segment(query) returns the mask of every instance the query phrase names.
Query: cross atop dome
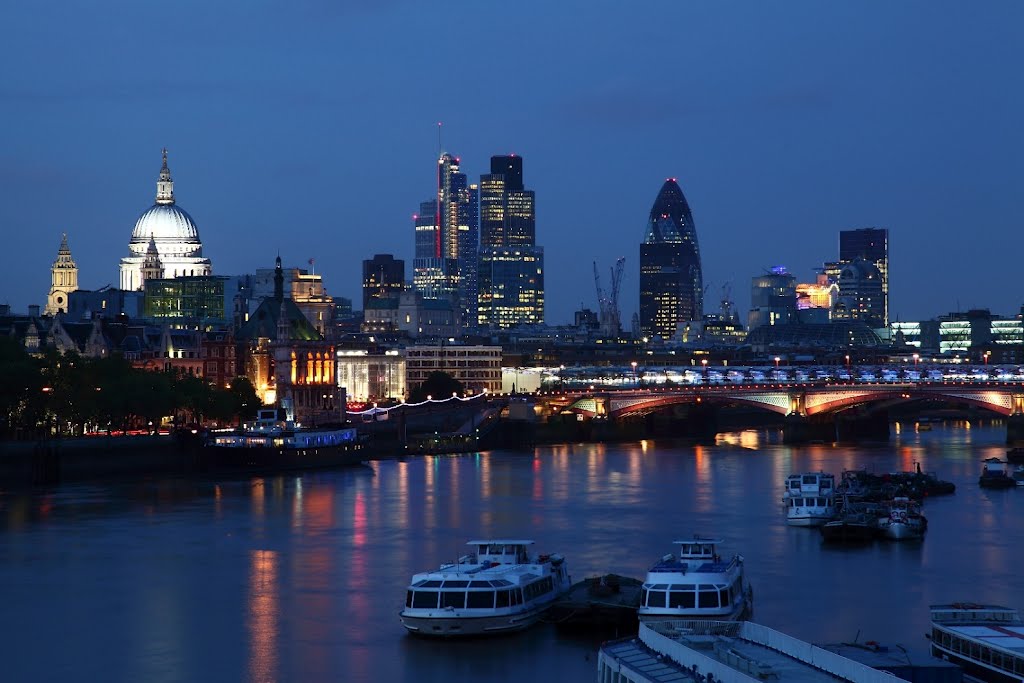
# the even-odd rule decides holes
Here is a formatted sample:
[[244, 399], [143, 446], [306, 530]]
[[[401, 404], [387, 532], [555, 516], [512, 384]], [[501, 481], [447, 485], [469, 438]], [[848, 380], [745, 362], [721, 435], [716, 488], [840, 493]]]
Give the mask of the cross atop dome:
[[167, 160], [168, 151], [166, 147], [162, 149], [162, 165], [157, 186], [156, 204], [174, 204], [173, 187], [173, 181], [168, 167]]

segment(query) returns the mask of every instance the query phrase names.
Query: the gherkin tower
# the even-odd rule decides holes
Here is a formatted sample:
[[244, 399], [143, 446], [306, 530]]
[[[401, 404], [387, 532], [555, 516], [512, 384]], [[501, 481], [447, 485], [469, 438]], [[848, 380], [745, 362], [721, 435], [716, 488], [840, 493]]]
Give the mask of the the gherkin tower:
[[696, 232], [689, 207], [681, 189], [673, 177], [665, 181], [652, 207], [640, 251], [640, 288], [639, 317], [641, 333], [647, 336], [659, 336], [666, 339], [677, 338], [680, 325], [703, 317], [703, 287], [700, 255]]

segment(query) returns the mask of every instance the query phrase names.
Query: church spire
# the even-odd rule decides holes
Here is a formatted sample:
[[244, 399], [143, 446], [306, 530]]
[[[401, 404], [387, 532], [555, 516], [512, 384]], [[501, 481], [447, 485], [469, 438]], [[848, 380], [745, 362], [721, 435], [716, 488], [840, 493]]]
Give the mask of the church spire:
[[167, 156], [168, 152], [166, 148], [162, 149], [162, 166], [157, 186], [156, 204], [174, 204], [173, 187], [173, 183], [167, 162]]
[[67, 238], [67, 234], [63, 233], [58, 255], [51, 268], [51, 288], [43, 315], [54, 315], [60, 312], [68, 312], [68, 294], [78, 290], [78, 269], [72, 257]]
[[274, 279], [274, 298], [278, 301], [283, 301], [283, 282], [284, 278], [283, 273], [281, 257], [278, 254], [276, 261]]
[[153, 279], [161, 279], [163, 276], [163, 266], [155, 240], [155, 236], [151, 233], [149, 242], [145, 258], [141, 268], [141, 283], [144, 286], [145, 281]]

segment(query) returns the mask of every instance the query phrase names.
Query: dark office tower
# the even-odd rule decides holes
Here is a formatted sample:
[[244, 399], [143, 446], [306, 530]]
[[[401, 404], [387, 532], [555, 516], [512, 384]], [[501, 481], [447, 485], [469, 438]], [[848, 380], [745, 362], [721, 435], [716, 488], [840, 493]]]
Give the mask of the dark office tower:
[[523, 164], [522, 157], [513, 154], [505, 156], [491, 156], [491, 175], [500, 175], [504, 178], [508, 191], [524, 191], [523, 176]]
[[479, 191], [479, 230], [480, 252], [479, 268], [478, 319], [481, 326], [506, 328], [524, 324], [540, 324], [544, 319], [543, 249], [535, 245], [535, 197], [533, 191], [524, 189], [522, 157], [514, 155], [491, 157], [491, 173], [481, 176]]
[[858, 259], [862, 259], [871, 263], [877, 268], [881, 278], [881, 312], [875, 311], [870, 316], [881, 322], [883, 326], [888, 326], [888, 294], [889, 290], [888, 265], [888, 229], [865, 228], [861, 229], [839, 231], [839, 264], [844, 265], [851, 264]]
[[701, 262], [695, 226], [686, 200], [675, 178], [670, 178], [665, 181], [652, 207], [643, 242], [640, 247], [640, 288], [639, 319], [641, 333], [647, 336], [660, 336], [666, 339], [677, 337], [679, 326], [689, 321], [701, 319], [703, 292]]
[[404, 288], [405, 268], [405, 262], [388, 254], [377, 254], [371, 259], [363, 261], [363, 310], [371, 299], [395, 298], [397, 299]]

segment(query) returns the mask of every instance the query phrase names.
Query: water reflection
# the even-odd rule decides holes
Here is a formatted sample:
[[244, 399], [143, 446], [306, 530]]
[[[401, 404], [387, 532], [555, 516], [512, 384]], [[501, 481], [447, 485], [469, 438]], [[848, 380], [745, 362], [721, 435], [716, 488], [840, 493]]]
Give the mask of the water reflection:
[[279, 629], [279, 613], [277, 580], [278, 560], [276, 553], [268, 550], [253, 550], [250, 556], [250, 569], [248, 603], [248, 629], [250, 638], [249, 673], [249, 680], [254, 682], [275, 681], [279, 679], [277, 657]]
[[[1014, 555], [1024, 543], [1024, 497], [1016, 491], [986, 491], [976, 486], [983, 456], [1005, 453], [1004, 428], [972, 423], [972, 429], [945, 424], [920, 434], [904, 428], [888, 444], [791, 447], [778, 442], [777, 432], [724, 434], [711, 446], [661, 440], [596, 446], [581, 444], [450, 457], [422, 457], [376, 462], [370, 469], [231, 481], [191, 482], [173, 481], [74, 487], [0, 497], [0, 585], [20, 586], [5, 602], [8, 679], [111, 679], [108, 661], [120, 661], [133, 678], [150, 680], [163, 667], [191, 680], [404, 680], [431, 683], [466, 675], [494, 680], [553, 678], [591, 680], [595, 644], [566, 640], [544, 627], [509, 639], [443, 646], [406, 637], [396, 617], [409, 576], [459, 556], [472, 536], [512, 536], [536, 539], [538, 551], [563, 552], [576, 579], [611, 571], [640, 578], [655, 559], [673, 550], [671, 541], [700, 532], [723, 537], [725, 552], [743, 554], [756, 593], [755, 619], [805, 639], [837, 641], [860, 637], [923, 646], [928, 603], [955, 600], [1011, 602], [1024, 591]], [[955, 495], [926, 500], [929, 536], [920, 544], [880, 543], [856, 549], [825, 547], [817, 530], [788, 527], [780, 500], [785, 476], [806, 471], [866, 468], [877, 473], [913, 470], [917, 463], [959, 487]]]

